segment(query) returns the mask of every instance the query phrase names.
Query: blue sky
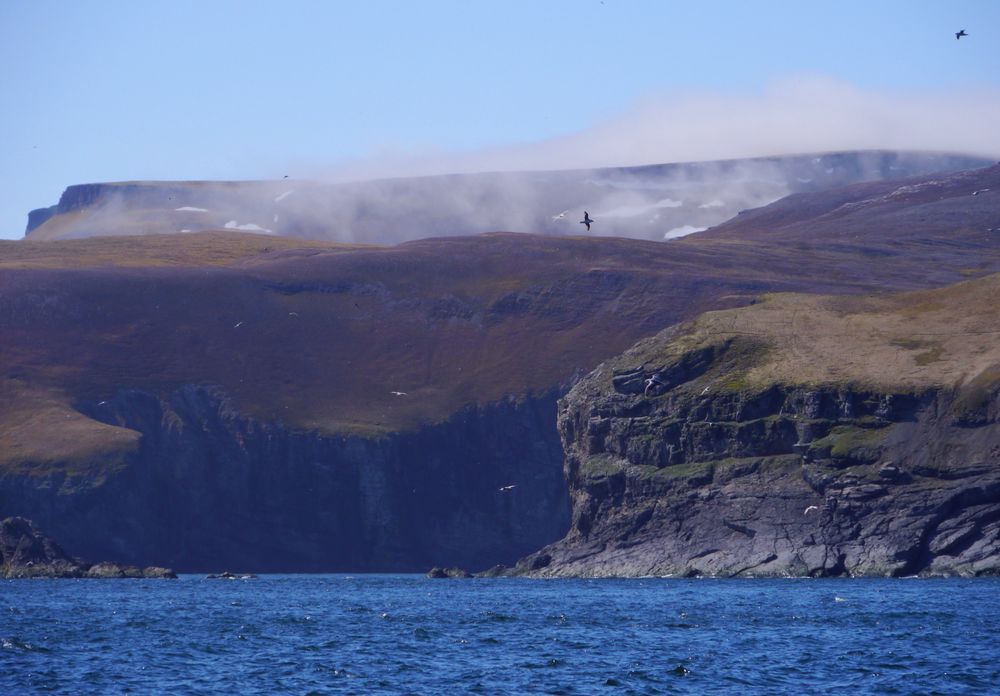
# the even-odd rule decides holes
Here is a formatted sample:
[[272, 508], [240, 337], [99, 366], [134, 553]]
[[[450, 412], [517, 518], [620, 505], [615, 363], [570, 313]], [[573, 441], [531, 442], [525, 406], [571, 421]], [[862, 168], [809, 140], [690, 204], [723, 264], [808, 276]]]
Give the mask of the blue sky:
[[[291, 176], [386, 175], [445, 170], [630, 164], [649, 159], [733, 156], [846, 145], [976, 149], [995, 155], [1000, 141], [987, 141], [1000, 105], [1000, 2], [993, 0], [784, 2], [595, 0], [420, 2], [183, 1], [137, 2], [6, 0], [0, 6], [0, 124], [5, 152], [0, 161], [0, 238], [20, 238], [28, 209], [55, 203], [65, 185], [94, 181], [141, 179], [237, 179]], [[958, 43], [952, 34], [963, 27], [970, 35]]]

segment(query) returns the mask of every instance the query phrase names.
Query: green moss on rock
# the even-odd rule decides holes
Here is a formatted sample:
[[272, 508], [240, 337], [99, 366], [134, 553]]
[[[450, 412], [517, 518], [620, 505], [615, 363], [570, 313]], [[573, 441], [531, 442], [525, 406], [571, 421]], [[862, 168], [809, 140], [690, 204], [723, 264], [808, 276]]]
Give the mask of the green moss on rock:
[[871, 462], [877, 459], [881, 450], [881, 446], [890, 428], [868, 428], [851, 425], [835, 426], [828, 435], [813, 442], [811, 448], [812, 452], [819, 456], [827, 455], [833, 458], [863, 462]]
[[585, 456], [581, 461], [579, 471], [579, 475], [583, 478], [591, 481], [604, 479], [623, 472], [624, 462], [615, 456], [604, 453]]

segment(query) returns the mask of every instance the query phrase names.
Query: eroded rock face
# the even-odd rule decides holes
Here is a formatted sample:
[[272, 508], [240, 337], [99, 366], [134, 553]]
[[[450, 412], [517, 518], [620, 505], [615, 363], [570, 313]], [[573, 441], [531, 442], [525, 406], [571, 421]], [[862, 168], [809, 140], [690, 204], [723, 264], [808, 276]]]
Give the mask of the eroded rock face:
[[20, 577], [80, 577], [87, 571], [85, 566], [65, 553], [61, 547], [40, 532], [30, 520], [20, 517], [10, 517], [0, 522], [0, 576], [7, 578]]
[[564, 539], [522, 560], [514, 572], [535, 575], [632, 576], [655, 575], [695, 576], [979, 575], [1000, 573], [1000, 433], [996, 391], [972, 410], [948, 390], [931, 388], [897, 393], [848, 387], [788, 387], [777, 384], [763, 390], [715, 389], [699, 378], [718, 356], [699, 354], [674, 363], [682, 366], [645, 389], [656, 370], [641, 366], [619, 368], [612, 374], [594, 373], [559, 402], [559, 427], [566, 451], [566, 471], [573, 502], [572, 528]]

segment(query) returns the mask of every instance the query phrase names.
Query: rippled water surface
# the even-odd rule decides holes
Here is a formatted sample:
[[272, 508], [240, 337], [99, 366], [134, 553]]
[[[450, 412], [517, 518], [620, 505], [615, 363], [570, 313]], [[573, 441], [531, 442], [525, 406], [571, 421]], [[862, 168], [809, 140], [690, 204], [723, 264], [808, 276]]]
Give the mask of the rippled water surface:
[[429, 580], [419, 576], [296, 576], [227, 582], [186, 575], [177, 581], [51, 580], [0, 581], [0, 693], [64, 692], [69, 693], [397, 693], [732, 693], [761, 692], [984, 693], [1000, 685], [1000, 580]]

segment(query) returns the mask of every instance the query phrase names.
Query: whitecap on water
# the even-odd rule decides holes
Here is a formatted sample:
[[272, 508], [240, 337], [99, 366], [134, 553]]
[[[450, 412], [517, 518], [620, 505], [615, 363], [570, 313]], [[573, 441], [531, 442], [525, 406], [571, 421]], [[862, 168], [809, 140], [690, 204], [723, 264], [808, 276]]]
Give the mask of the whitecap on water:
[[48, 652], [46, 649], [35, 646], [30, 643], [21, 640], [16, 637], [0, 639], [0, 649], [19, 650], [29, 652], [33, 651]]

